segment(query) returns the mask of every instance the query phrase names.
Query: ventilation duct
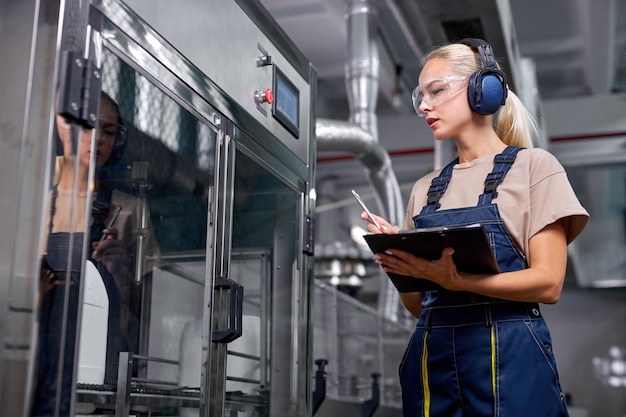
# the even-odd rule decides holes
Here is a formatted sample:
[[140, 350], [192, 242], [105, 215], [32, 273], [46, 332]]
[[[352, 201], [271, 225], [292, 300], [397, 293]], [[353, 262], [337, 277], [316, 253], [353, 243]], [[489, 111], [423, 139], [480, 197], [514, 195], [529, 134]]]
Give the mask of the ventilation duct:
[[376, 109], [378, 91], [379, 61], [376, 40], [376, 16], [374, 7], [369, 0], [352, 0], [348, 7], [347, 19], [348, 31], [348, 60], [346, 66], [346, 83], [350, 114], [348, 122], [324, 119], [317, 119], [316, 126], [317, 149], [321, 150], [350, 152], [362, 163], [366, 170], [369, 181], [374, 190], [378, 206], [382, 215], [388, 219], [390, 223], [402, 225], [404, 209], [399, 186], [392, 168], [389, 155], [379, 142]]
[[[346, 65], [346, 83], [350, 114], [348, 122], [323, 119], [318, 119], [316, 123], [317, 150], [347, 151], [353, 153], [366, 169], [369, 181], [374, 190], [378, 206], [383, 216], [393, 224], [402, 225], [404, 209], [398, 181], [392, 168], [389, 155], [379, 142], [376, 109], [378, 90], [379, 69], [380, 65], [376, 41], [376, 12], [370, 0], [352, 0], [348, 7], [347, 19], [348, 35], [348, 61]], [[396, 319], [399, 297], [390, 280], [381, 280], [378, 308], [386, 317]]]

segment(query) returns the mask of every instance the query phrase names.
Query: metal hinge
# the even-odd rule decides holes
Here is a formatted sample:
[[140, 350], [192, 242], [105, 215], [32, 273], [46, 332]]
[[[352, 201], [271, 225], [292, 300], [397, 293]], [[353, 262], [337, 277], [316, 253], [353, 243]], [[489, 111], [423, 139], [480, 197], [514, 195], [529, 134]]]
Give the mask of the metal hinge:
[[314, 256], [314, 236], [315, 232], [314, 231], [314, 226], [315, 228], [313, 217], [307, 214], [304, 219], [303, 241], [304, 243], [303, 248], [303, 252], [305, 255]]
[[88, 129], [96, 127], [100, 100], [100, 94], [102, 81], [103, 41], [101, 34], [103, 16], [95, 9], [90, 7], [84, 51], [72, 50], [61, 51], [59, 71], [59, 99], [57, 112], [71, 122]]
[[99, 102], [99, 96], [101, 85], [101, 74], [100, 69], [96, 65], [94, 59], [87, 59], [81, 56], [78, 51], [70, 50], [66, 50], [61, 53], [60, 71], [59, 78], [59, 92], [58, 113], [64, 117], [70, 122], [76, 123], [88, 129], [96, 127]]

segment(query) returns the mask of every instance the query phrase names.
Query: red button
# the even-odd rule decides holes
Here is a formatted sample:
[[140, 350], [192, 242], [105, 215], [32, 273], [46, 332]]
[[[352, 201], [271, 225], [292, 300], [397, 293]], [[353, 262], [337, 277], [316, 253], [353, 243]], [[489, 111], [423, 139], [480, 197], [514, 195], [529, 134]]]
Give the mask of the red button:
[[273, 100], [273, 93], [271, 89], [269, 88], [268, 87], [265, 91], [265, 100], [268, 104], [272, 104]]

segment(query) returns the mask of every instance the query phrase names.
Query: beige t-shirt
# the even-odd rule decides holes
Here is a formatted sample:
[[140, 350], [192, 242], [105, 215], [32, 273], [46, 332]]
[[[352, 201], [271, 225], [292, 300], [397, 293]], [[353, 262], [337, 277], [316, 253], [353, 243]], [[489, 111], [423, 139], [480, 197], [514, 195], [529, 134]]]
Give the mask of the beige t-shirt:
[[[73, 194], [72, 190], [58, 189], [55, 204], [55, 213], [52, 225], [52, 232], [83, 232], [85, 227], [85, 213], [87, 193], [78, 193], [76, 201], [72, 199]], [[111, 214], [116, 207], [120, 207], [119, 214], [111, 226], [118, 230], [118, 239], [124, 242], [126, 247], [130, 247], [136, 243], [136, 234], [140, 225], [137, 216], [137, 210], [138, 200], [133, 196], [117, 190], [113, 190], [111, 201], [111, 210], [105, 224], [109, 225]], [[151, 232], [146, 235], [146, 255], [153, 257], [159, 255], [159, 247]], [[44, 227], [43, 251], [46, 251], [47, 236], [49, 229], [51, 194], [49, 195]], [[74, 206], [74, 226], [71, 225], [72, 206]], [[151, 223], [148, 219], [148, 227], [151, 231]]]
[[[520, 150], [515, 161], [497, 190], [498, 196], [491, 201], [497, 204], [500, 214], [509, 233], [526, 256], [529, 257], [529, 239], [546, 226], [562, 218], [569, 217], [567, 236], [567, 242], [571, 243], [581, 232], [587, 223], [589, 214], [581, 205], [570, 184], [564, 168], [552, 154], [540, 148]], [[494, 154], [476, 159], [470, 162], [455, 165], [450, 182], [440, 201], [440, 210], [472, 206], [477, 206], [478, 198], [483, 192], [485, 177], [492, 171]], [[405, 221], [405, 228], [415, 228], [412, 217], [418, 214], [427, 201], [427, 192], [433, 178], [440, 174], [440, 170], [436, 170], [419, 179], [414, 186], [408, 203]]]

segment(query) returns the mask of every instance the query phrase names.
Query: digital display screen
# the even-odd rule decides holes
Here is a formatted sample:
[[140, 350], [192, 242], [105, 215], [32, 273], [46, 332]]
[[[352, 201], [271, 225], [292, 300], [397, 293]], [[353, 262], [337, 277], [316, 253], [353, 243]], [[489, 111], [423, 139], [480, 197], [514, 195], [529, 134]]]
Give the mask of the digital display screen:
[[297, 138], [299, 137], [299, 91], [291, 81], [274, 64], [274, 77], [273, 84], [274, 98], [272, 108], [272, 113], [275, 118]]

